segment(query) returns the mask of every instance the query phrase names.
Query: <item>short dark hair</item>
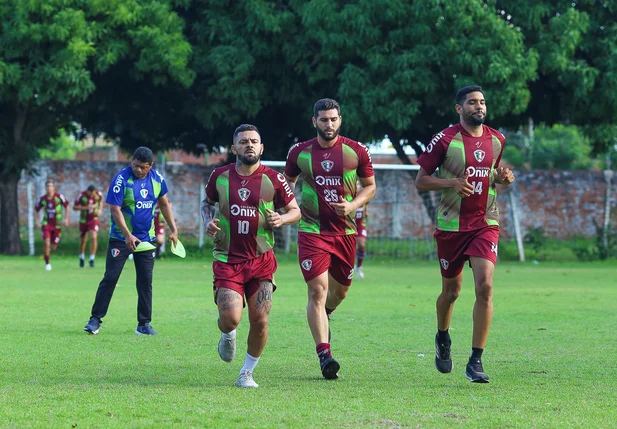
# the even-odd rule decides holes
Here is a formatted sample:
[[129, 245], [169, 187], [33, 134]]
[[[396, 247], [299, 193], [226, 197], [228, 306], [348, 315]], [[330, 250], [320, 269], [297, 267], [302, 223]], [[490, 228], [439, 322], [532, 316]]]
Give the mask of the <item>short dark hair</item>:
[[97, 188], [93, 185], [89, 185], [91, 186], [88, 186], [87, 190], [91, 192], [95, 191], [96, 189]]
[[133, 160], [137, 160], [137, 161], [145, 163], [150, 163], [150, 165], [153, 161], [153, 152], [147, 147], [141, 146], [136, 149], [132, 157]]
[[466, 99], [467, 94], [471, 93], [472, 92], [480, 92], [484, 95], [483, 91], [481, 87], [477, 85], [469, 85], [461, 88], [457, 91], [456, 98], [456, 104], [463, 105]]
[[48, 179], [47, 181], [46, 179], [45, 186], [48, 186], [46, 185], [51, 184], [55, 186], [55, 184], [53, 180], [52, 179]]
[[314, 106], [314, 118], [318, 117], [320, 111], [325, 111], [329, 110], [336, 109], [340, 117], [340, 105], [336, 100], [328, 98], [324, 98], [317, 101]]
[[261, 137], [260, 133], [257, 127], [251, 124], [242, 124], [236, 128], [233, 135], [233, 141], [235, 142], [238, 135], [242, 132], [249, 131], [253, 131], [257, 132], [260, 136]]

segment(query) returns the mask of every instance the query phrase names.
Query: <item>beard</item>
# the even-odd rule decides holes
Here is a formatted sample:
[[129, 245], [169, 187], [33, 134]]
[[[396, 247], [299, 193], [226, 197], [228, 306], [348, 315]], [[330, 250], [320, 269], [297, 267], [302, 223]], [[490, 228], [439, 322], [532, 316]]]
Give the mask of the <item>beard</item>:
[[335, 130], [331, 136], [329, 136], [322, 130], [318, 127], [317, 126], [317, 131], [319, 136], [322, 138], [327, 141], [331, 141], [338, 137], [340, 129], [341, 128]]
[[255, 165], [256, 163], [260, 161], [260, 159], [261, 155], [252, 155], [248, 156], [237, 154], [237, 160], [242, 164], [249, 166]]
[[473, 115], [477, 112], [474, 112], [469, 115], [465, 116], [465, 119], [468, 124], [474, 126], [480, 126], [483, 124], [486, 117], [486, 113], [485, 115], [481, 117], [477, 117]]

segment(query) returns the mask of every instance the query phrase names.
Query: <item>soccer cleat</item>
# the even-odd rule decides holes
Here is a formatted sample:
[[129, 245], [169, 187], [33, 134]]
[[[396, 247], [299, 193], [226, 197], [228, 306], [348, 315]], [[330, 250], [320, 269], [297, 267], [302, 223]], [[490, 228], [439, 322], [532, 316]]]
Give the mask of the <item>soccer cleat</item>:
[[320, 357], [320, 365], [322, 374], [325, 379], [338, 379], [338, 373], [340, 366], [334, 358], [330, 356]]
[[135, 334], [142, 335], [156, 335], [157, 333], [148, 322], [143, 325], [138, 325], [135, 331]]
[[235, 386], [245, 388], [258, 388], [259, 386], [253, 379], [252, 375], [252, 371], [248, 370], [244, 370], [246, 371], [241, 371], [239, 376], [236, 382], [235, 381]]
[[85, 263], [85, 262], [83, 258], [79, 258], [79, 267], [82, 268], [84, 267]]
[[364, 275], [362, 267], [358, 267], [356, 271], [356, 274], [359, 279], [364, 279]]
[[96, 334], [99, 332], [100, 326], [102, 322], [97, 318], [98, 317], [92, 316], [89, 321], [84, 328], [84, 331], [90, 334]]
[[447, 373], [451, 372], [453, 368], [453, 364], [450, 351], [451, 342], [443, 344], [439, 343], [438, 333], [435, 338], [436, 353], [435, 356], [435, 365], [439, 372], [443, 373]]
[[484, 372], [482, 364], [481, 359], [475, 358], [470, 358], [466, 368], [465, 374], [468, 379], [472, 382], [479, 383], [489, 383], [489, 379], [488, 375]]
[[92, 268], [94, 268], [95, 264], [94, 265], [94, 260], [90, 259], [92, 260], [89, 260], [89, 266]]
[[226, 362], [232, 362], [235, 357], [236, 351], [236, 337], [225, 333], [221, 333], [221, 338], [218, 344], [218, 352], [221, 359]]
[[52, 269], [52, 268], [51, 264], [46, 264], [45, 267], [46, 271], [51, 271]]

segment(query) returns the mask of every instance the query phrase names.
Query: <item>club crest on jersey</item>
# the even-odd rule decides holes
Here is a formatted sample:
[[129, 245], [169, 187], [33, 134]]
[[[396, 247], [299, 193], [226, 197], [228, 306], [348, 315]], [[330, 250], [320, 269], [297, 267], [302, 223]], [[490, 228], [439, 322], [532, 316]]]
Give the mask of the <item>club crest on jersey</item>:
[[111, 253], [112, 257], [116, 258], [121, 252], [119, 249], [115, 248], [113, 248], [112, 250], [111, 248]]
[[478, 162], [482, 162], [484, 160], [485, 156], [485, 152], [481, 150], [475, 150], [474, 152], [474, 156]]
[[449, 262], [446, 260], [442, 258], [441, 260], [440, 258], [440, 263], [444, 270], [447, 270], [449, 266]]
[[148, 194], [148, 190], [146, 189], [141, 189], [140, 192], [140, 194], [142, 198], [146, 198]]
[[308, 259], [306, 259], [301, 262], [301, 264], [302, 268], [306, 271], [309, 271], [312, 267], [312, 260]]
[[334, 162], [330, 160], [324, 160], [326, 161], [322, 161], [321, 164], [322, 168], [327, 172], [330, 172], [332, 169], [334, 165]]
[[247, 201], [251, 193], [250, 190], [249, 190], [245, 188], [242, 188], [238, 190], [239, 197], [243, 200], [241, 201]]

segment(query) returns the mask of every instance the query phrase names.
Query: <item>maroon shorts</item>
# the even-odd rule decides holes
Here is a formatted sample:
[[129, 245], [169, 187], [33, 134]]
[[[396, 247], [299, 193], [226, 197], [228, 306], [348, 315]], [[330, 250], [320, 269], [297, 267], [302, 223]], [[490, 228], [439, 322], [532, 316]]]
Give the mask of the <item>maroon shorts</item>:
[[43, 240], [50, 239], [50, 242], [57, 245], [60, 241], [61, 235], [61, 229], [55, 226], [52, 226], [46, 225], [41, 227]]
[[362, 237], [367, 238], [368, 234], [368, 232], [366, 228], [363, 224], [358, 224], [357, 227], [357, 231], [356, 236], [358, 237]]
[[164, 235], [165, 233], [165, 228], [164, 224], [161, 224], [157, 222], [154, 222], [154, 227], [156, 236], [157, 235]]
[[259, 281], [267, 280], [272, 282], [274, 286], [273, 291], [277, 289], [274, 283], [274, 274], [277, 269], [277, 262], [272, 250], [258, 257], [243, 262], [232, 264], [214, 260], [213, 264], [215, 301], [216, 304], [216, 289], [222, 287], [231, 289], [237, 292], [248, 300], [251, 296], [259, 290]]
[[434, 234], [437, 244], [437, 251], [439, 260], [441, 267], [441, 273], [444, 278], [452, 278], [457, 276], [462, 270], [466, 261], [471, 257], [478, 257], [490, 260], [494, 264], [496, 264], [499, 233], [499, 227], [495, 226], [490, 226], [480, 229], [467, 232], [449, 232], [436, 230]]
[[345, 286], [350, 286], [353, 276], [356, 252], [356, 236], [353, 234], [332, 236], [300, 232], [298, 235], [298, 240], [299, 260], [302, 273], [306, 282], [311, 280], [323, 273], [327, 271], [336, 281]]
[[80, 237], [82, 237], [86, 235], [88, 231], [93, 231], [98, 232], [99, 230], [99, 224], [98, 220], [91, 220], [80, 224], [79, 231], [80, 229]]

